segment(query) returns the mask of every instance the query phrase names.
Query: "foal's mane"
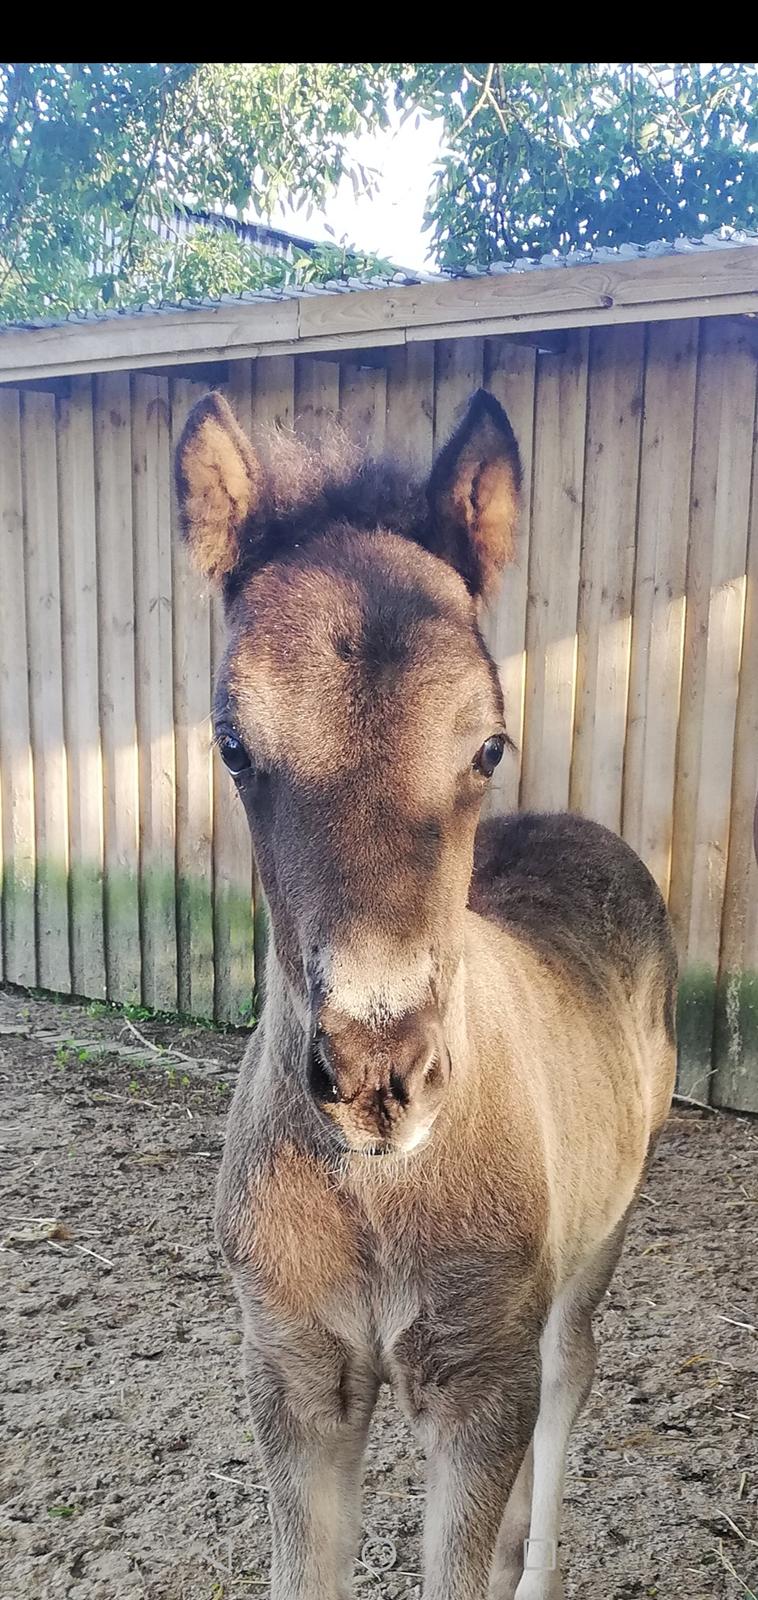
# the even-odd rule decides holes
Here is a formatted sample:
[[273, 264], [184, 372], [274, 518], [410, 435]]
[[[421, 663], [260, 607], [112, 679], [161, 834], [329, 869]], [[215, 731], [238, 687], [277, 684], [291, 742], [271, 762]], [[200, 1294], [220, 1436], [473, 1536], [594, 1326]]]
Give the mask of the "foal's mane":
[[422, 540], [430, 516], [425, 488], [416, 474], [389, 456], [373, 457], [355, 443], [337, 423], [326, 424], [316, 446], [289, 428], [271, 427], [253, 434], [253, 446], [264, 467], [264, 490], [260, 502], [242, 537], [242, 560], [225, 582], [226, 601], [234, 599], [253, 569], [335, 529], [352, 529], [363, 532], [386, 530], [412, 540]]

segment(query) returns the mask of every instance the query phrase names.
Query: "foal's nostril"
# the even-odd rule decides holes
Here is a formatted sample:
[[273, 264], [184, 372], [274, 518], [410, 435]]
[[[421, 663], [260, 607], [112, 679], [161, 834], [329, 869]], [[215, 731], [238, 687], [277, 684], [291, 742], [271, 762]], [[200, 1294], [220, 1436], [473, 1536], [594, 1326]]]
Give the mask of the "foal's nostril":
[[396, 1071], [391, 1071], [389, 1079], [389, 1086], [392, 1097], [397, 1101], [400, 1106], [407, 1106], [409, 1099], [408, 1085], [405, 1079]]
[[315, 1098], [323, 1102], [335, 1102], [341, 1098], [339, 1086], [333, 1069], [331, 1065], [321, 1036], [317, 1035], [312, 1039], [309, 1063], [309, 1086]]
[[439, 1054], [436, 1050], [429, 1054], [421, 1053], [420, 1058], [405, 1070], [395, 1067], [389, 1074], [389, 1090], [392, 1097], [399, 1107], [407, 1109], [413, 1101], [433, 1095], [444, 1087], [445, 1072], [444, 1051]]

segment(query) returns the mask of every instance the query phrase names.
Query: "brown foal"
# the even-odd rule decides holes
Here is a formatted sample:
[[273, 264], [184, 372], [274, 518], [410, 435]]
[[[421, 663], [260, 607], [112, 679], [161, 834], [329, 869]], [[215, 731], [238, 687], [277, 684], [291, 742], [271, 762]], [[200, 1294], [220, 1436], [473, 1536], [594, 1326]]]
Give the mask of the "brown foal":
[[280, 433], [252, 448], [223, 399], [211, 393], [191, 413], [178, 450], [177, 481], [185, 535], [197, 567], [224, 592], [229, 635], [214, 702], [215, 738], [245, 807], [272, 923], [264, 1010], [240, 1071], [220, 1180], [216, 1225], [243, 1307], [246, 1385], [271, 1496], [273, 1600], [348, 1600], [359, 1529], [362, 1453], [379, 1385], [388, 1382], [422, 1438], [429, 1466], [424, 1590], [427, 1600], [559, 1600], [558, 1541], [567, 1439], [594, 1377], [593, 1313], [614, 1271], [629, 1213], [672, 1096], [676, 960], [666, 910], [649, 872], [623, 842], [596, 824], [570, 815], [524, 815], [477, 824], [488, 782], [507, 745], [501, 688], [477, 621], [511, 552], [520, 480], [517, 444], [503, 409], [482, 391], [422, 486], [390, 462], [365, 462], [335, 432], [316, 449]]

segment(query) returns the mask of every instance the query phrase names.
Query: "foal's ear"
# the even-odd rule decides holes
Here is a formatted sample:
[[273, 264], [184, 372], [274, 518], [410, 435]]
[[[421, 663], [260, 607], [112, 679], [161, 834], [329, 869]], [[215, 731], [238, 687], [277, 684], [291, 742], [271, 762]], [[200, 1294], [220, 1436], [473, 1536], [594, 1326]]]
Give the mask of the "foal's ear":
[[219, 393], [211, 392], [198, 401], [188, 417], [177, 448], [175, 465], [177, 493], [183, 535], [189, 546], [194, 564], [202, 574], [218, 584], [233, 571], [240, 557], [243, 533], [262, 498], [263, 478], [261, 466], [227, 402]]
[[466, 417], [438, 456], [432, 470], [427, 491], [432, 516], [431, 549], [457, 569], [475, 598], [489, 599], [511, 554], [518, 512], [521, 471], [518, 447], [507, 415], [494, 396], [481, 389], [473, 396]]

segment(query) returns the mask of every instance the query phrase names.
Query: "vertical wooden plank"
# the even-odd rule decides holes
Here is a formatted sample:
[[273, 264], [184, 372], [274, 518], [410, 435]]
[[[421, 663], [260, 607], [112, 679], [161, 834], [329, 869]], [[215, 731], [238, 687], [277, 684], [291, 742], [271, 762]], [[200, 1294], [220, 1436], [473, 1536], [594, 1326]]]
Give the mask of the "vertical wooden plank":
[[[254, 436], [273, 427], [288, 431], [295, 427], [295, 386], [296, 368], [294, 356], [259, 358], [254, 365], [252, 403]], [[253, 871], [254, 931], [254, 980], [257, 993], [262, 994], [265, 959], [268, 940], [268, 913], [263, 890], [254, 865]]]
[[174, 1010], [178, 1008], [176, 917], [175, 767], [173, 697], [170, 422], [167, 379], [135, 373], [131, 388], [136, 662], [136, 711], [139, 752], [140, 890], [143, 1003], [153, 1009]]
[[22, 400], [22, 455], [31, 731], [34, 772], [36, 851], [36, 920], [39, 985], [58, 992], [71, 992], [71, 971], [69, 943], [67, 781], [63, 713], [63, 683], [55, 405], [53, 394], [27, 391]]
[[325, 428], [337, 418], [339, 410], [339, 363], [306, 357], [300, 357], [296, 359], [295, 376], [295, 423], [298, 433], [317, 444], [323, 435]]
[[664, 894], [668, 895], [673, 823], [673, 803], [685, 608], [685, 590], [693, 442], [698, 324], [692, 321], [652, 324], [648, 331], [644, 416], [642, 433], [637, 548], [623, 805], [623, 833], [652, 871]]
[[714, 1035], [714, 1076], [711, 1095], [715, 1104], [758, 1113], [758, 874], [753, 841], [753, 819], [758, 791], [758, 437], [753, 458], [752, 497], [746, 570], [744, 620], [735, 731], [727, 864], [722, 927], [721, 960]]
[[619, 832], [621, 826], [624, 753], [628, 694], [641, 426], [644, 391], [644, 325], [593, 330], [590, 337], [588, 407], [577, 650], [576, 718], [569, 800], [572, 808]]
[[436, 348], [435, 379], [434, 439], [435, 455], [446, 442], [462, 419], [473, 393], [483, 385], [483, 339], [473, 338], [438, 341]]
[[700, 340], [687, 589], [687, 605], [674, 812], [670, 909], [684, 961], [679, 1002], [680, 1085], [684, 1093], [706, 1100], [711, 1076], [716, 989], [728, 845], [734, 731], [738, 692], [756, 397], [756, 360], [751, 335], [729, 319], [704, 322]]
[[386, 371], [379, 367], [362, 367], [356, 363], [344, 363], [340, 370], [340, 420], [346, 432], [370, 457], [379, 458], [384, 452], [386, 435], [387, 377]]
[[425, 475], [430, 471], [433, 454], [435, 345], [431, 342], [390, 348], [387, 353], [387, 390], [385, 444], [388, 454]]
[[502, 813], [517, 809], [519, 793], [523, 742], [526, 624], [531, 510], [533, 439], [536, 371], [536, 349], [501, 338], [485, 341], [485, 385], [506, 409], [519, 445], [522, 469], [521, 509], [512, 558], [504, 572], [500, 593], [484, 617], [483, 632], [498, 667], [505, 701], [506, 725], [517, 750], [507, 751], [489, 786], [486, 804], [487, 813]]
[[[180, 535], [175, 493], [172, 499], [172, 542], [173, 648], [176, 781], [176, 835], [178, 986], [180, 1011], [199, 1017], [213, 1017], [214, 998], [211, 721], [210, 712], [211, 652], [210, 603], [207, 587], [192, 568]], [[173, 457], [184, 422], [193, 404], [206, 391], [205, 387], [179, 378], [171, 380], [171, 440]]]
[[74, 993], [101, 999], [106, 993], [105, 942], [103, 904], [103, 780], [100, 729], [99, 662], [94, 437], [91, 379], [72, 378], [68, 392], [57, 401], [58, 470], [63, 638], [64, 718], [68, 776], [69, 882], [72, 981]]
[[101, 729], [104, 784], [104, 841], [106, 969], [109, 999], [123, 1003], [139, 1003], [141, 996], [139, 901], [139, 802], [135, 680], [134, 564], [132, 534], [132, 475], [130, 390], [128, 373], [98, 375], [95, 380], [95, 443]]
[[295, 394], [295, 361], [293, 356], [262, 357], [254, 363], [252, 379], [252, 421], [255, 429], [277, 426], [283, 429], [291, 429], [294, 424]]
[[[257, 395], [259, 376], [257, 369], [261, 364], [248, 359], [242, 359], [231, 363], [228, 382], [224, 387], [225, 396], [231, 405], [245, 434], [249, 437], [253, 422], [253, 413]], [[274, 361], [279, 361], [287, 358], [268, 358]]]
[[29, 705], [28, 651], [21, 456], [20, 402], [18, 391], [4, 389], [0, 391], [0, 529], [3, 565], [0, 587], [0, 786], [2, 790], [3, 932], [4, 977], [7, 981], [27, 986], [37, 983], [35, 924], [35, 849], [34, 796]]
[[755, 555], [758, 539], [751, 535], [751, 551], [745, 619], [743, 671], [741, 677], [730, 829], [729, 859], [726, 882], [721, 966], [717, 993], [711, 1100], [717, 1105], [758, 1114], [758, 874], [752, 840], [752, 814], [758, 789], [758, 560]]
[[588, 338], [585, 332], [572, 334], [562, 354], [540, 354], [537, 367], [531, 538], [527, 627], [527, 650], [521, 802], [524, 807], [563, 809], [568, 804], [574, 718], [576, 642], [586, 419]]
[[[239, 1025], [251, 1019], [254, 974], [253, 877], [252, 851], [248, 824], [235, 786], [215, 751], [213, 757], [213, 816], [215, 1016], [218, 1021]], [[252, 418], [253, 396], [251, 363], [238, 361], [232, 369], [226, 394], [245, 432], [249, 434]], [[212, 669], [214, 683], [226, 646], [226, 630], [221, 597], [213, 594], [211, 606]]]

